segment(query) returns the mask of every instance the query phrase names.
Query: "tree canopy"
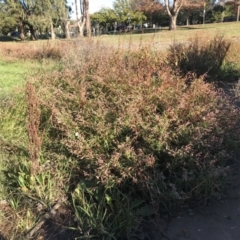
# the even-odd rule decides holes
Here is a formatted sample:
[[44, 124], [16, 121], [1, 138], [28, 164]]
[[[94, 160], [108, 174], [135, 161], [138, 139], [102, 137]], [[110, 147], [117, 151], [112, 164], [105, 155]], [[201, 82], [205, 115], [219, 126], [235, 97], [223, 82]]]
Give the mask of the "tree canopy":
[[123, 24], [123, 23], [127, 25], [140, 23], [145, 20], [146, 20], [146, 16], [144, 15], [142, 11], [136, 9], [133, 0], [116, 0], [113, 4], [113, 9], [109, 8], [103, 8], [101, 9], [97, 12], [91, 15], [91, 19], [94, 23], [98, 23], [106, 27], [109, 25], [113, 25], [117, 22], [119, 24]]
[[23, 40], [26, 31], [30, 31], [32, 39], [36, 40], [36, 30], [46, 28], [52, 25], [56, 21], [68, 18], [69, 13], [69, 9], [66, 4], [66, 0], [34, 0], [36, 1], [28, 0], [1, 0], [1, 15], [4, 26], [9, 26], [10, 29], [17, 28], [20, 33]]
[[[204, 23], [205, 18], [210, 22], [220, 22], [225, 20], [223, 19], [239, 20], [240, 4], [240, 0], [218, 0], [220, 1], [212, 0], [115, 0], [113, 4], [113, 8], [103, 8], [91, 15], [91, 21], [89, 17], [89, 0], [75, 0], [75, 6], [79, 5], [81, 15], [77, 19], [74, 26], [78, 26], [79, 35], [83, 36], [84, 30], [87, 29], [87, 35], [91, 36], [91, 24], [100, 24], [106, 28], [118, 24], [130, 25], [141, 24], [145, 22], [152, 24], [164, 25], [168, 24], [170, 30], [176, 29], [177, 23], [183, 24]], [[0, 34], [5, 34], [17, 30], [20, 34], [21, 39], [25, 38], [26, 33], [30, 33], [32, 40], [37, 39], [36, 31], [41, 32], [51, 33], [52, 38], [54, 38], [54, 28], [61, 25], [67, 39], [70, 37], [69, 26], [70, 28], [70, 14], [72, 11], [71, 7], [67, 5], [67, 0], [0, 0]]]

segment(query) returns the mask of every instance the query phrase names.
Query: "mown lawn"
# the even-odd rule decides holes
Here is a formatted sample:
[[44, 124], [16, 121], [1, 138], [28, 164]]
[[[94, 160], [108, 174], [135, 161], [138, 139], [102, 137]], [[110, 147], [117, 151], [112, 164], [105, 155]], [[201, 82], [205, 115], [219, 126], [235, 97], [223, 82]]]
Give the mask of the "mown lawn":
[[204, 41], [207, 38], [211, 38], [217, 34], [222, 35], [233, 40], [235, 40], [240, 37], [240, 22], [232, 22], [230, 23], [219, 23], [211, 24], [199, 25], [179, 26], [176, 31], [169, 31], [166, 27], [159, 31], [155, 33], [131, 34], [103, 35], [96, 38], [110, 45], [115, 45], [121, 43], [127, 43], [131, 42], [132, 44], [147, 43], [151, 44], [156, 43], [154, 44], [160, 43], [158, 44], [165, 43], [172, 43], [175, 41], [187, 41], [191, 37], [197, 36]]
[[19, 61], [5, 62], [7, 61], [0, 60], [0, 73], [1, 71], [0, 80], [0, 89], [5, 92], [10, 91], [14, 88], [22, 87], [26, 81], [27, 75], [31, 73], [35, 68], [35, 64], [31, 63], [23, 62]]
[[23, 90], [24, 87], [27, 80], [28, 79], [36, 74], [39, 74], [40, 71], [43, 66], [42, 64], [36, 61], [24, 61], [20, 59], [4, 59], [3, 56], [0, 60], [0, 96], [1, 97], [9, 95], [16, 94]]

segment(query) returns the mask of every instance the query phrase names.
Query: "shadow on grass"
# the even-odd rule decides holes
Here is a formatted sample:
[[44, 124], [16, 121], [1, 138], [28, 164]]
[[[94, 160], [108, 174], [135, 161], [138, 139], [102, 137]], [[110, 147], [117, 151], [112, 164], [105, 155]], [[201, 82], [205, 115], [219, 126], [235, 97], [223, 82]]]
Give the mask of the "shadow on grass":
[[200, 25], [198, 27], [194, 26], [180, 26], [176, 29], [181, 30], [192, 30], [201, 29], [205, 29], [204, 26]]
[[0, 42], [10, 42], [17, 41], [21, 41], [20, 38], [16, 37], [6, 36], [0, 36]]
[[77, 239], [79, 236], [80, 235], [78, 231], [75, 231], [67, 228], [71, 228], [73, 226], [68, 226], [59, 224], [59, 223], [54, 221], [48, 220], [42, 229], [40, 235], [46, 240], [68, 240]]
[[35, 235], [39, 235], [37, 236], [41, 238], [47, 240], [68, 240], [77, 239], [80, 235], [80, 230], [77, 230], [77, 222], [74, 222], [74, 217], [72, 214], [71, 210], [65, 207], [61, 207], [57, 212], [53, 219], [48, 219], [38, 232], [37, 230]]
[[221, 68], [218, 74], [217, 75], [217, 79], [224, 82], [233, 82], [237, 81], [240, 77], [240, 65], [238, 64], [233, 63], [229, 62], [230, 63], [225, 63]]
[[6, 240], [1, 234], [0, 235], [0, 240]]

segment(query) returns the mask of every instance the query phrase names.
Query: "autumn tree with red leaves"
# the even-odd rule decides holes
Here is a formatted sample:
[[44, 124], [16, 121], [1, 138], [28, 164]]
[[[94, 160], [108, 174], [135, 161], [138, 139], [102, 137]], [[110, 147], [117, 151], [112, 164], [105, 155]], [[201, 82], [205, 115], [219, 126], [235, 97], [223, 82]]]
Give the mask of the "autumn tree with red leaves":
[[137, 0], [133, 2], [133, 9], [144, 12], [144, 14], [151, 14], [158, 13], [163, 9], [163, 5], [159, 2], [157, 2], [153, 0]]
[[177, 17], [182, 6], [183, 6], [184, 0], [161, 0], [157, 1], [153, 0], [134, 0], [135, 5], [137, 8], [137, 9], [142, 11], [145, 13], [151, 14], [155, 12], [159, 12], [163, 9], [165, 8], [170, 19], [169, 28], [169, 30], [174, 30], [176, 29], [176, 25]]
[[203, 0], [188, 0], [186, 1], [185, 1], [181, 9], [182, 14], [183, 13], [186, 23], [186, 25], [193, 24], [193, 19], [194, 15], [197, 15], [204, 10], [205, 10], [205, 1]]
[[240, 9], [240, 0], [234, 0], [234, 2], [233, 0], [234, 4], [237, 14], [236, 21], [239, 21]]
[[163, 9], [164, 9], [163, 4], [160, 3], [153, 0], [136, 0], [132, 2], [132, 7], [135, 11], [139, 11], [144, 13], [144, 14], [147, 18], [149, 20], [152, 22], [153, 22], [153, 19], [160, 14]]

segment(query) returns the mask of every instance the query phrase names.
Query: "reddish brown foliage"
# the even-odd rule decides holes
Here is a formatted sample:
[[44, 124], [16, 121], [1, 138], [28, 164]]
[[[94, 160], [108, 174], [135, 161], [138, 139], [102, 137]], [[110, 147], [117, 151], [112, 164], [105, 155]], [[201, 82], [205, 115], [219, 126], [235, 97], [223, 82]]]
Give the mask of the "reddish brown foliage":
[[155, 14], [162, 10], [163, 9], [163, 5], [161, 3], [151, 0], [137, 0], [139, 1], [135, 1], [135, 3], [134, 7], [137, 11], [141, 11], [147, 15]]
[[35, 91], [35, 87], [30, 83], [28, 81], [26, 88], [27, 99], [28, 109], [28, 123], [27, 127], [29, 143], [29, 150], [31, 165], [31, 172], [34, 176], [38, 171], [39, 165], [38, 161], [42, 142], [39, 131], [40, 119], [40, 112], [38, 99], [37, 95]]

